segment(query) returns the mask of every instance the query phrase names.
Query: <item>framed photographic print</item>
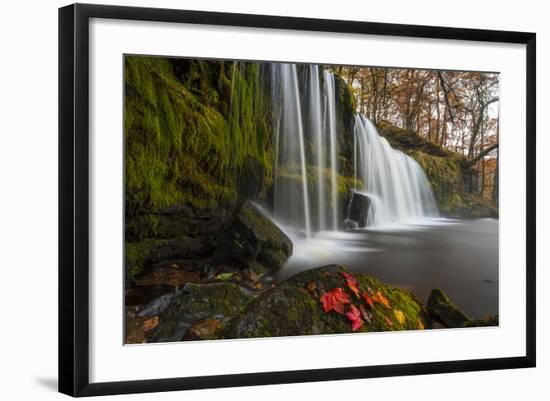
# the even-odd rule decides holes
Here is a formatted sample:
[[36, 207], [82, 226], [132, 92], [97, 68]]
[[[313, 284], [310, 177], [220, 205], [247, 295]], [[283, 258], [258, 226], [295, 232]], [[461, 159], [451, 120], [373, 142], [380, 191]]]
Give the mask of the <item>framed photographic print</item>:
[[528, 367], [535, 366], [535, 34], [531, 33], [80, 4], [59, 9], [59, 390], [65, 394], [83, 396]]

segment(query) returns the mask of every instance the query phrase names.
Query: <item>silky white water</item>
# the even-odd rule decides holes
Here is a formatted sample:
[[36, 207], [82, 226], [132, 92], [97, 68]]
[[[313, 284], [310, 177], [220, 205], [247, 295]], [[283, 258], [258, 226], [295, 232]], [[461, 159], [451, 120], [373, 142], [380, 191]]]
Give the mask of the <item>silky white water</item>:
[[274, 198], [274, 215], [278, 220], [303, 231], [306, 237], [310, 237], [316, 232], [340, 230], [346, 217], [347, 201], [351, 194], [339, 194], [339, 159], [342, 155], [339, 143], [345, 135], [353, 149], [353, 174], [356, 192], [368, 198], [368, 213], [365, 226], [374, 227], [438, 216], [437, 207], [428, 181], [421, 167], [410, 157], [390, 146], [386, 139], [380, 136], [375, 127], [366, 117], [359, 115], [355, 117], [353, 132], [344, 133], [338, 132], [337, 117], [337, 91], [334, 73], [315, 65], [299, 68], [294, 64], [272, 64], [273, 129], [275, 133]]
[[367, 226], [381, 226], [399, 222], [405, 222], [430, 217], [439, 217], [437, 206], [430, 185], [424, 172], [418, 163], [412, 158], [400, 151], [393, 149], [385, 138], [381, 137], [372, 122], [362, 115], [357, 115], [355, 119], [355, 126], [354, 130], [357, 146], [354, 152], [356, 156], [354, 176], [364, 183], [364, 190], [358, 192], [368, 197], [370, 202], [370, 208], [367, 219]]

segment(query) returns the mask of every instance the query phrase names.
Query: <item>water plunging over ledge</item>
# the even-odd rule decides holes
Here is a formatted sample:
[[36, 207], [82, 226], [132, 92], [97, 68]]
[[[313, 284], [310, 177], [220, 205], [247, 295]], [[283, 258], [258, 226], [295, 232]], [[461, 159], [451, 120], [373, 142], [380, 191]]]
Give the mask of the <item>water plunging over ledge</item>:
[[[302, 230], [308, 238], [316, 232], [336, 231], [344, 227], [344, 219], [351, 219], [346, 213], [346, 205], [341, 205], [342, 199], [339, 171], [339, 159], [341, 155], [336, 120], [336, 109], [337, 94], [334, 74], [313, 64], [299, 71], [296, 64], [272, 64], [272, 96], [276, 154], [274, 172], [274, 216], [279, 220]], [[356, 115], [353, 132], [346, 134], [353, 138], [353, 161], [354, 193], [369, 199], [365, 204], [366, 221], [358, 227], [377, 227], [426, 218], [433, 218], [439, 215], [430, 185], [423, 170], [415, 160], [402, 152], [391, 148], [387, 140], [379, 135], [376, 128], [365, 116]], [[300, 87], [299, 80], [304, 78], [307, 85]]]

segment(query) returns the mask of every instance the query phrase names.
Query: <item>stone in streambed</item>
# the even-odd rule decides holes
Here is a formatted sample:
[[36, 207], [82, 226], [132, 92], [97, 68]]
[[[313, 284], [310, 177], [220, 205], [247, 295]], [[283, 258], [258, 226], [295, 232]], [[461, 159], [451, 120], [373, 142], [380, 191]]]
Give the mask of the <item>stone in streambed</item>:
[[[350, 199], [348, 207], [348, 220], [356, 222], [358, 227], [365, 227], [367, 223], [367, 219], [370, 206], [370, 200], [368, 196], [357, 192], [353, 192]], [[348, 221], [347, 226], [352, 225]], [[348, 228], [354, 228], [353, 226]]]
[[457, 328], [466, 326], [471, 320], [457, 308], [441, 289], [437, 288], [431, 291], [427, 305], [427, 310], [431, 317], [442, 323], [449, 328]]
[[223, 225], [220, 231], [215, 237], [216, 249], [213, 259], [219, 263], [236, 265], [242, 268], [251, 268], [257, 273], [261, 275], [267, 272], [280, 268], [292, 254], [293, 248], [292, 241], [281, 229], [254, 204], [250, 202], [244, 202]]

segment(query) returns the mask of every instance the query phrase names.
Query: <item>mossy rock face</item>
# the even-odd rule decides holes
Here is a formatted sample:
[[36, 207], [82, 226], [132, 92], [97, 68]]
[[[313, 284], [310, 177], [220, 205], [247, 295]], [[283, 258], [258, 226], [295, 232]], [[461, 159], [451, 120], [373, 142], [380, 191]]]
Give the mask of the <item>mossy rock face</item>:
[[[133, 56], [126, 56], [125, 61], [125, 156], [126, 218], [129, 231], [141, 237], [133, 241], [155, 237], [158, 221], [153, 217], [139, 217], [176, 205], [189, 205], [196, 209], [234, 206], [244, 185], [255, 193], [247, 193], [254, 199], [259, 198], [270, 181], [272, 167], [270, 95], [268, 79], [260, 74], [262, 64]], [[237, 178], [241, 176], [251, 178], [240, 184]]]
[[430, 294], [427, 305], [427, 309], [431, 316], [442, 323], [447, 327], [452, 328], [458, 328], [470, 325], [471, 319], [462, 313], [443, 292], [442, 290], [435, 288]]
[[209, 318], [224, 322], [243, 311], [245, 306], [255, 298], [256, 294], [252, 291], [231, 282], [215, 282], [213, 283], [186, 283], [182, 290], [176, 291], [172, 298], [170, 303], [159, 316], [159, 322], [156, 328], [147, 335], [147, 342], [181, 341], [189, 329], [194, 324]]
[[[421, 329], [428, 325], [427, 317], [421, 304], [408, 292], [388, 286], [367, 275], [352, 275], [344, 266], [330, 265], [302, 272], [292, 277], [275, 288], [264, 293], [248, 305], [246, 310], [231, 320], [219, 333], [220, 338], [240, 338], [348, 333], [353, 331], [350, 319], [346, 314], [354, 308], [361, 313], [361, 327], [355, 331], [363, 332], [416, 329]], [[321, 298], [325, 294], [339, 288], [346, 294], [350, 302], [344, 304], [341, 313], [334, 310], [325, 311]], [[356, 295], [347, 282], [346, 275], [355, 280], [360, 296]], [[362, 294], [371, 294], [374, 299], [381, 299], [369, 306]]]
[[253, 267], [255, 271], [262, 269], [266, 271], [280, 268], [292, 254], [293, 246], [292, 242], [283, 231], [251, 202], [244, 202], [235, 212], [232, 217], [225, 222], [215, 240], [217, 247], [213, 257], [218, 263], [238, 265], [244, 268]]
[[131, 286], [139, 276], [149, 271], [157, 263], [171, 260], [193, 258], [199, 258], [212, 253], [214, 249], [214, 245], [209, 237], [197, 238], [184, 238], [162, 240], [154, 240], [150, 239], [135, 243], [125, 243], [125, 271], [126, 287]]

